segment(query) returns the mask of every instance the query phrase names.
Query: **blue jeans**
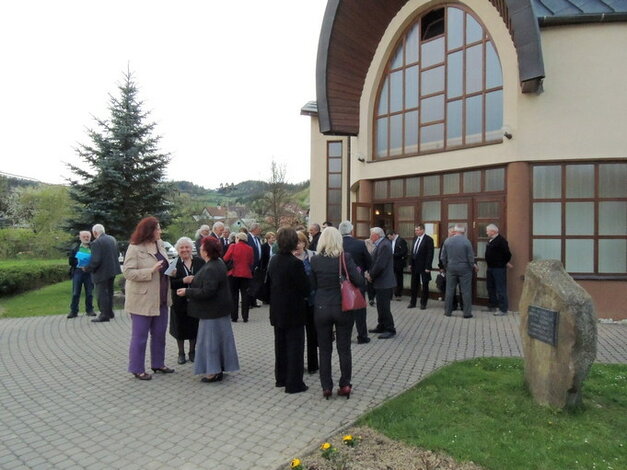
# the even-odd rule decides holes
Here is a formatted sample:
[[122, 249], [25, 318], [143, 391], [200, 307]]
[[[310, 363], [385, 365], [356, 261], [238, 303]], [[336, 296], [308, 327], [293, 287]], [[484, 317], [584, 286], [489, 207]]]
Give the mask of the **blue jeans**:
[[506, 268], [487, 268], [487, 288], [489, 296], [489, 307], [494, 308], [498, 307], [501, 312], [506, 313], [508, 310], [507, 283], [506, 278]]
[[86, 272], [79, 268], [76, 268], [73, 273], [72, 280], [72, 297], [70, 309], [71, 313], [77, 314], [79, 310], [79, 304], [82, 287], [84, 286], [85, 290], [85, 304], [86, 312], [90, 313], [94, 311], [93, 304], [93, 291], [94, 285], [91, 277], [91, 273]]

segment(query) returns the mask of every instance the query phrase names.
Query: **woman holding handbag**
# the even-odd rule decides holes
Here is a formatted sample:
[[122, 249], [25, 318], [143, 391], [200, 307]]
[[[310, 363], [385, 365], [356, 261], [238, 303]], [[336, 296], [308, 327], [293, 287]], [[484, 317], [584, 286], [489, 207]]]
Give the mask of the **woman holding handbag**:
[[353, 319], [352, 312], [342, 310], [341, 277], [347, 279], [356, 287], [364, 286], [365, 282], [349, 254], [344, 253], [342, 236], [336, 228], [327, 226], [322, 233], [318, 242], [318, 254], [311, 259], [313, 288], [316, 292], [314, 307], [314, 320], [317, 330], [319, 353], [320, 378], [323, 391], [323, 397], [327, 399], [332, 395], [333, 383], [331, 369], [332, 339], [333, 331], [335, 326], [337, 347], [339, 358], [341, 375], [337, 394], [349, 398], [352, 389], [351, 380], [352, 369], [351, 342]]

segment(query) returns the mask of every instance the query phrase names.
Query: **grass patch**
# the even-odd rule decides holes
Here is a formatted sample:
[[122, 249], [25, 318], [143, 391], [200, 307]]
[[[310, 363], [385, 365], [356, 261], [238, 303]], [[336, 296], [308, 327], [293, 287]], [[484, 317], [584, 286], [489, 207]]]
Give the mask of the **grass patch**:
[[523, 363], [521, 359], [481, 358], [452, 364], [437, 371], [403, 394], [364, 416], [358, 423], [367, 425], [394, 439], [416, 446], [447, 453], [459, 460], [476, 462], [487, 469], [529, 470], [614, 469], [627, 468], [627, 365], [594, 364], [584, 387], [584, 407], [573, 412], [540, 407], [533, 400], [523, 385]]
[[[12, 318], [38, 316], [64, 314], [68, 314], [72, 293], [72, 281], [64, 281], [32, 291], [0, 299], [0, 317], [8, 317]], [[83, 308], [84, 302], [84, 290], [81, 296], [81, 308]]]
[[0, 260], [0, 270], [2, 269], [17, 268], [29, 266], [46, 266], [61, 265], [69, 267], [67, 257], [62, 259], [31, 259], [9, 260]]

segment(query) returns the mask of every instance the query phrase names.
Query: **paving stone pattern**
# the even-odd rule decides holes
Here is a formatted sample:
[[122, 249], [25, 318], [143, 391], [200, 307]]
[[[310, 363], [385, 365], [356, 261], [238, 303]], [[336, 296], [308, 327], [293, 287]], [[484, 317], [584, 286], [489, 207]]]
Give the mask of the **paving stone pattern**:
[[[409, 388], [431, 371], [449, 362], [479, 356], [521, 356], [517, 313], [497, 318], [488, 313], [475, 313], [475, 319], [463, 320], [459, 311], [452, 319], [443, 316], [442, 302], [433, 302], [429, 310], [406, 309], [407, 302], [392, 302], [398, 335], [394, 339], [382, 340], [373, 337], [371, 344], [353, 346], [353, 393], [349, 400], [335, 396], [329, 401], [323, 400], [317, 374], [305, 376], [310, 391], [292, 396], [274, 387], [273, 364], [273, 338], [266, 307], [252, 310], [250, 322], [233, 324], [242, 371], [227, 375], [222, 383], [204, 384], [192, 373], [193, 364], [177, 365], [176, 342], [168, 335], [167, 364], [177, 369], [175, 374], [155, 376], [151, 382], [138, 381], [126, 372], [130, 329], [129, 317], [120, 311], [112, 322], [95, 324], [82, 315], [72, 321], [60, 316], [0, 320], [0, 468], [4, 470], [29, 469], [206, 469], [215, 470], [287, 468], [286, 463], [379, 404]], [[598, 361], [627, 363], [627, 325], [600, 323]], [[369, 307], [368, 317], [371, 328], [376, 322], [376, 308]], [[334, 374], [337, 381], [340, 372], [334, 353]]]

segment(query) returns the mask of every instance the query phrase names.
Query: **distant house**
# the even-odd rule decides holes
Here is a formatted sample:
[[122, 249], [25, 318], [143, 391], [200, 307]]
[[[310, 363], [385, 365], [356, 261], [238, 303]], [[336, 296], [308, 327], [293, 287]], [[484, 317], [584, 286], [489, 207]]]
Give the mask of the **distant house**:
[[223, 221], [227, 216], [227, 208], [220, 206], [206, 206], [203, 210], [200, 215], [193, 217], [197, 221], [203, 221], [212, 222]]

